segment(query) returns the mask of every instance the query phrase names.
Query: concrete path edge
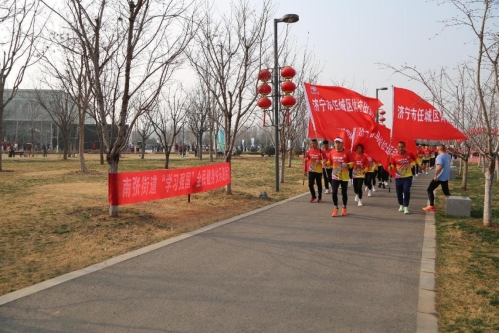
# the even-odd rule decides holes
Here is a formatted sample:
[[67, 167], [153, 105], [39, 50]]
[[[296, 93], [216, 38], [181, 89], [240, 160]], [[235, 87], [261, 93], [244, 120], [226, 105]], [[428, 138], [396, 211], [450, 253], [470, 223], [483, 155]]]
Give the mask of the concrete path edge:
[[425, 224], [423, 245], [421, 263], [418, 306], [417, 319], [417, 333], [438, 333], [438, 314], [436, 304], [436, 298], [437, 298], [435, 278], [436, 264], [436, 241], [435, 214], [427, 212], [425, 218]]

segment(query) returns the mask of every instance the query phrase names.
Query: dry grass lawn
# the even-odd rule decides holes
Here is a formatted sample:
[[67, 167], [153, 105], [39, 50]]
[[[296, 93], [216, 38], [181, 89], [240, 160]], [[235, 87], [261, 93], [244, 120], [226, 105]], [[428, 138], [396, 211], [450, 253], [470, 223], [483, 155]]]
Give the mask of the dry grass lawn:
[[[55, 154], [48, 157], [8, 158], [3, 154], [3, 170], [0, 174], [0, 295], [91, 265], [130, 251], [275, 202], [307, 192], [308, 187], [303, 185], [301, 160], [294, 160], [292, 168], [286, 168], [286, 182], [280, 185], [280, 192], [275, 192], [274, 157], [248, 156], [234, 157], [232, 163], [232, 185], [233, 195], [226, 195], [224, 189], [192, 195], [190, 204], [186, 196], [121, 206], [119, 218], [110, 218], [108, 214], [107, 191], [107, 165], [100, 165], [98, 155], [86, 154], [88, 174], [80, 174], [78, 157], [63, 162], [61, 156]], [[163, 155], [147, 155], [143, 161], [136, 155], [124, 155], [120, 163], [120, 172], [159, 169], [165, 164]], [[181, 158], [175, 155], [170, 164], [171, 168], [189, 167], [209, 163], [208, 155], [201, 161], [193, 157]], [[261, 191], [267, 191], [270, 199], [266, 200], [257, 198]]]
[[[483, 211], [484, 177], [474, 163], [470, 168], [471, 173], [467, 192], [460, 189], [460, 179], [450, 182], [450, 190], [453, 195], [469, 196], [472, 201], [472, 213], [470, 218], [445, 217], [443, 208], [438, 209], [436, 216], [437, 238], [437, 276], [438, 304], [440, 332], [499, 332], [499, 194], [496, 181], [494, 185], [493, 208], [493, 218], [496, 225], [490, 228], [483, 227], [482, 223]], [[443, 206], [443, 201], [439, 200], [436, 205]], [[440, 188], [436, 191], [441, 193]]]

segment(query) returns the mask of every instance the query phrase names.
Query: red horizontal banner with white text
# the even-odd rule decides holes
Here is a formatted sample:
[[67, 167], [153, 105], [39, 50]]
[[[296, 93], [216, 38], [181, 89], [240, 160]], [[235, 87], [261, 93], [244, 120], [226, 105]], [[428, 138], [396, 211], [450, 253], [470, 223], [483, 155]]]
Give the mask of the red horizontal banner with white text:
[[223, 163], [190, 168], [146, 171], [117, 173], [108, 175], [108, 187], [109, 205], [114, 206], [149, 201], [202, 192], [211, 190], [225, 186], [231, 182], [231, 174], [230, 163]]

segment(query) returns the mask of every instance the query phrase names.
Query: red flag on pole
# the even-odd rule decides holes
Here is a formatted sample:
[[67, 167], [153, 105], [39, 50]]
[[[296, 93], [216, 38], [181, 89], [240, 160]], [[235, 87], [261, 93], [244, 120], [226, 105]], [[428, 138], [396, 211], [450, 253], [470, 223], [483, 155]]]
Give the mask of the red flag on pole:
[[413, 92], [406, 89], [394, 87], [393, 124], [393, 138], [405, 139], [407, 141], [419, 139], [430, 140], [446, 140], [461, 139], [465, 140], [466, 136], [445, 119], [435, 107]]
[[376, 110], [380, 108], [383, 104], [378, 99], [364, 96], [354, 91], [345, 88], [334, 86], [325, 86], [303, 83], [308, 108], [310, 116], [308, 134], [308, 138], [326, 138], [331, 140], [340, 135], [343, 130], [348, 130], [352, 131], [355, 127], [361, 127], [371, 131], [374, 125], [374, 119], [376, 115]]

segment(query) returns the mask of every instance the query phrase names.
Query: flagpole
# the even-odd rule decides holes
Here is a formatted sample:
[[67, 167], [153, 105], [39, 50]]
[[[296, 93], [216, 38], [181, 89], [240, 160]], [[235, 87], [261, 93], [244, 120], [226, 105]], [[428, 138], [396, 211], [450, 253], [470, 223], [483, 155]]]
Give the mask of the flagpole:
[[[393, 134], [394, 125], [395, 111], [395, 100], [394, 87], [392, 84], [392, 124], [390, 134], [390, 144], [389, 142], [390, 147], [392, 146]], [[390, 194], [391, 191], [391, 186], [390, 188], [391, 180], [389, 179], [388, 185], [388, 190]], [[390, 154], [389, 161], [389, 166], [391, 166], [392, 154]], [[389, 171], [389, 178], [392, 178], [391, 177], [391, 175]]]

